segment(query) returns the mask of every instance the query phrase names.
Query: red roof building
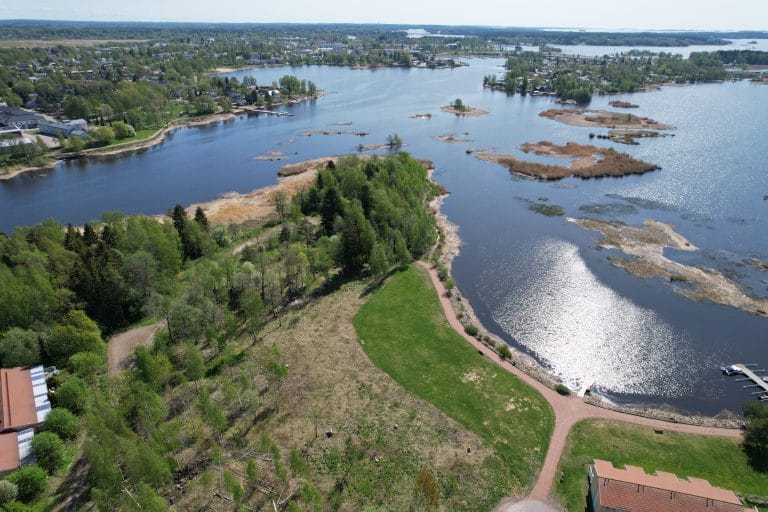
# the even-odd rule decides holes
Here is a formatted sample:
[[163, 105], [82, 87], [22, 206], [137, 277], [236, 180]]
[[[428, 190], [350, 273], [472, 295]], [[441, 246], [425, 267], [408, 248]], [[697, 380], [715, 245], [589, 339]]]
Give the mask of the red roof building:
[[658, 471], [653, 475], [647, 475], [641, 467], [626, 466], [622, 469], [614, 468], [610, 462], [595, 460], [589, 469], [590, 501], [595, 512], [744, 512], [756, 510], [745, 508], [734, 492], [711, 486], [708, 481], [696, 478], [680, 479], [675, 474]]
[[37, 366], [30, 368], [18, 368], [0, 369], [0, 475], [16, 469], [21, 465], [30, 461], [31, 453], [30, 444], [34, 433], [33, 429], [44, 421], [51, 409], [43, 366]]

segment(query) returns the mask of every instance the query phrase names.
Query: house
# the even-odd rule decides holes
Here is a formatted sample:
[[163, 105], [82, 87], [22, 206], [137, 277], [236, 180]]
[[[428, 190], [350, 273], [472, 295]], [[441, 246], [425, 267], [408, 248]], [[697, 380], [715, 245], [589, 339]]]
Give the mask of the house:
[[627, 466], [623, 469], [614, 468], [609, 461], [595, 460], [589, 468], [589, 501], [593, 512], [692, 512], [696, 511], [721, 512], [739, 512], [756, 511], [756, 509], [745, 508], [734, 492], [711, 486], [708, 481], [690, 477], [686, 480], [679, 479], [675, 474], [658, 471], [653, 475], [646, 474], [642, 468]]
[[0, 108], [0, 127], [7, 127], [25, 129], [33, 129], [37, 127], [39, 122], [43, 121], [43, 117], [30, 111], [15, 107], [6, 107], [8, 106]]
[[56, 137], [61, 136], [67, 138], [73, 135], [80, 137], [87, 135], [88, 126], [86, 121], [82, 119], [62, 122], [48, 121], [42, 121], [37, 124], [41, 134]]
[[27, 369], [19, 368], [0, 369], [0, 476], [16, 469], [21, 465], [31, 461], [31, 441], [34, 435], [34, 428], [43, 423], [51, 410], [51, 405], [48, 399], [48, 390], [46, 382], [45, 371], [41, 365]]

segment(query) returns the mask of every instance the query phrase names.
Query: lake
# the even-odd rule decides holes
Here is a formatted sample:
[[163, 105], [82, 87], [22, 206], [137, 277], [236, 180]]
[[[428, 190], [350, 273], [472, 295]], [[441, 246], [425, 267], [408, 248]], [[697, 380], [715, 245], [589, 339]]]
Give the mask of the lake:
[[[750, 257], [767, 261], [768, 174], [763, 153], [768, 125], [768, 87], [745, 82], [667, 87], [658, 92], [595, 98], [590, 108], [606, 108], [610, 100], [628, 100], [641, 106], [631, 111], [677, 127], [674, 137], [641, 140], [637, 147], [600, 140], [591, 141], [660, 165], [662, 170], [640, 176], [594, 180], [567, 179], [549, 184], [513, 176], [503, 168], [466, 154], [467, 148], [488, 147], [521, 157], [520, 143], [540, 141], [590, 143], [588, 133], [605, 131], [567, 126], [537, 116], [541, 111], [555, 106], [552, 97], [508, 96], [482, 88], [483, 75], [502, 71], [503, 59], [469, 59], [470, 66], [447, 70], [389, 68], [371, 71], [332, 67], [272, 68], [241, 71], [228, 76], [252, 76], [265, 85], [288, 73], [313, 81], [329, 94], [320, 99], [289, 108], [294, 117], [251, 115], [205, 127], [177, 129], [163, 144], [141, 152], [105, 161], [79, 160], [60, 164], [53, 171], [25, 174], [0, 183], [0, 231], [54, 217], [64, 223], [81, 224], [110, 210], [152, 214], [163, 213], [174, 205], [206, 201], [228, 191], [244, 192], [275, 183], [277, 170], [284, 164], [324, 156], [356, 152], [356, 145], [384, 143], [388, 134], [398, 133], [412, 154], [436, 162], [435, 178], [451, 192], [442, 209], [459, 228], [464, 243], [452, 269], [458, 286], [485, 325], [515, 347], [530, 354], [572, 388], [592, 379], [600, 393], [621, 404], [667, 405], [689, 412], [715, 414], [724, 409], [737, 411], [750, 393], [719, 373], [719, 365], [741, 362], [768, 366], [768, 320], [730, 307], [690, 301], [661, 279], [640, 279], [610, 264], [607, 258], [621, 253], [595, 248], [599, 233], [585, 231], [562, 217], [546, 217], [528, 210], [529, 203], [543, 201], [563, 207], [568, 217], [587, 217], [581, 206], [600, 204], [607, 212], [594, 217], [639, 225], [646, 218], [669, 223], [701, 250], [683, 254], [667, 250], [667, 255], [677, 261], [719, 269], [756, 295], [768, 295], [768, 274], [749, 264]], [[481, 117], [459, 117], [439, 111], [456, 97], [491, 114]], [[366, 131], [369, 135], [303, 136], [303, 131], [320, 129]], [[277, 163], [254, 159], [271, 151], [282, 151], [289, 159]], [[470, 142], [446, 144], [437, 137], [449, 134]], [[429, 112], [432, 119], [412, 119], [413, 114]]]

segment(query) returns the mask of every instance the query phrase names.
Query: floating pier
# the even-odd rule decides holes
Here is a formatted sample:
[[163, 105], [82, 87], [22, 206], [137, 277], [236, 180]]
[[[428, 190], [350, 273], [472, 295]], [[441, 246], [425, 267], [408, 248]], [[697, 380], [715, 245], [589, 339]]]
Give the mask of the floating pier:
[[740, 372], [745, 378], [738, 380], [745, 381], [750, 381], [754, 383], [743, 388], [752, 388], [754, 387], [762, 389], [754, 394], [768, 394], [768, 382], [764, 381], [762, 377], [758, 376], [755, 372], [763, 372], [766, 370], [752, 370], [748, 367], [756, 365], [737, 364], [731, 365]]

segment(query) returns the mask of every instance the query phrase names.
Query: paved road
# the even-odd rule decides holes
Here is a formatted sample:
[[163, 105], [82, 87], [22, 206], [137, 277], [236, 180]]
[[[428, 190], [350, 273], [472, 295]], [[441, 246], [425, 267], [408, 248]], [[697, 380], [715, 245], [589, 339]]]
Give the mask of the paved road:
[[[428, 271], [432, 282], [438, 292], [443, 310], [452, 328], [471, 344], [499, 366], [513, 374], [538, 391], [549, 403], [555, 414], [555, 427], [544, 463], [528, 499], [540, 502], [548, 502], [560, 459], [566, 443], [568, 435], [573, 425], [582, 420], [591, 418], [615, 420], [645, 426], [684, 433], [736, 438], [741, 438], [742, 434], [740, 430], [691, 425], [661, 421], [605, 409], [587, 403], [575, 396], [563, 396], [533, 378], [507, 361], [501, 360], [494, 351], [466, 333], [453, 308], [451, 301], [446, 295], [446, 291], [434, 268], [421, 260], [418, 264]], [[535, 508], [504, 508], [504, 512], [535, 510]]]

